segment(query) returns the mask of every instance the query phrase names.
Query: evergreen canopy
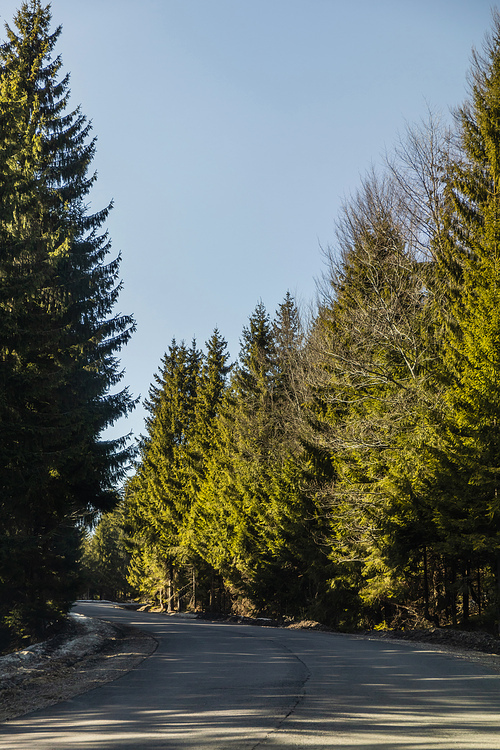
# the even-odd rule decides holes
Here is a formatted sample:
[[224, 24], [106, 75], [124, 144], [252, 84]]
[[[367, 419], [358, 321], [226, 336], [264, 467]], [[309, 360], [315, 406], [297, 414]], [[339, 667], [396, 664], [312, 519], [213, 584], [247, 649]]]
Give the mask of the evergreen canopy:
[[29, 0], [16, 14], [13, 27], [6, 26], [7, 40], [0, 48], [0, 417], [1, 421], [0, 470], [2, 529], [0, 540], [0, 616], [5, 626], [20, 632], [40, 629], [65, 612], [75, 593], [75, 568], [80, 524], [116, 503], [115, 488], [131, 455], [125, 439], [103, 440], [103, 431], [133, 408], [134, 402], [127, 390], [112, 392], [122, 376], [116, 354], [129, 339], [135, 327], [132, 317], [112, 314], [121, 287], [118, 277], [120, 258], [108, 261], [109, 239], [102, 227], [112, 206], [90, 215], [84, 202], [96, 178], [90, 171], [96, 144], [90, 137], [90, 125], [79, 109], [69, 110], [69, 76], [60, 77], [62, 62], [53, 52], [62, 29], [50, 30], [51, 11], [38, 0]]

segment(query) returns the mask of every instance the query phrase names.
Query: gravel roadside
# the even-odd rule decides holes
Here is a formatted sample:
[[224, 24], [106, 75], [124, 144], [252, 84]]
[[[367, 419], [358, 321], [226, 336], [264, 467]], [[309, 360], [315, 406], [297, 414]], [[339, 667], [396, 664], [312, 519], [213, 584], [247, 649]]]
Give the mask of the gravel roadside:
[[52, 705], [100, 686], [121, 676], [136, 666], [157, 648], [156, 640], [136, 628], [108, 623], [104, 621], [75, 614], [71, 614], [64, 632], [42, 643], [0, 658], [0, 722]]

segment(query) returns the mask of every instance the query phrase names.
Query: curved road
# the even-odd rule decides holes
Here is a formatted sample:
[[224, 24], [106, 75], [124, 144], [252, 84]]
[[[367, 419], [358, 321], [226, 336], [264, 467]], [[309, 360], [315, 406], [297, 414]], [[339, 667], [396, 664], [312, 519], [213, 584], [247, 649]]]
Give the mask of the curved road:
[[475, 663], [412, 644], [398, 644], [328, 633], [209, 623], [156, 614], [132, 612], [98, 603], [77, 605], [76, 611], [103, 619], [134, 624], [157, 639], [159, 648], [136, 668], [115, 681], [58, 705], [13, 720], [0, 727], [0, 750], [90, 750], [257, 750], [304, 748], [319, 750], [336, 747], [345, 750], [500, 750], [500, 675]]

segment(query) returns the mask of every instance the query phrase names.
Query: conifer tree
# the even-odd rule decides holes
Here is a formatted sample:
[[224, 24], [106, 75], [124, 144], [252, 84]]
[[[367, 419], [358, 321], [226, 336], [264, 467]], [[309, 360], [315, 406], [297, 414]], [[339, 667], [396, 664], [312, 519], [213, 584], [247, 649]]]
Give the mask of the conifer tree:
[[263, 469], [258, 460], [267, 452], [271, 427], [265, 416], [272, 397], [273, 381], [273, 344], [270, 320], [263, 304], [259, 303], [243, 331], [239, 361], [233, 369], [230, 385], [223, 398], [215, 425], [214, 446], [209, 455], [205, 480], [201, 485], [195, 513], [196, 531], [194, 543], [200, 556], [230, 581], [235, 584], [247, 579], [252, 566], [252, 552], [257, 534], [256, 521], [257, 507], [262, 500], [259, 490]]
[[[141, 575], [149, 581], [148, 585], [169, 609], [173, 606], [180, 579], [188, 566], [192, 569], [195, 564], [189, 531], [189, 521], [205, 459], [204, 451], [210, 440], [210, 414], [216, 407], [217, 394], [222, 386], [217, 371], [216, 361], [223, 367], [225, 343], [217, 332], [213, 337], [209, 364], [198, 349], [194, 340], [190, 349], [182, 341], [180, 345], [173, 339], [152, 384], [146, 404], [148, 415], [146, 422], [147, 435], [142, 439], [136, 474], [127, 482], [126, 495], [128, 522], [135, 541], [132, 563], [131, 578], [138, 585]], [[147, 568], [153, 565], [154, 571]]]
[[245, 599], [247, 607], [271, 614], [297, 614], [300, 608], [306, 609], [316, 597], [318, 579], [325, 579], [321, 564], [328, 562], [317, 546], [318, 521], [315, 505], [306, 493], [306, 469], [303, 459], [303, 451], [297, 431], [297, 395], [294, 391], [294, 359], [298, 356], [301, 339], [300, 321], [293, 298], [288, 294], [279, 309], [275, 321], [271, 321], [262, 303], [258, 304], [243, 332], [241, 351], [214, 425], [212, 446], [208, 458], [206, 472], [193, 507], [193, 542], [200, 556], [220, 574], [236, 599]]
[[81, 591], [86, 597], [117, 600], [129, 597], [135, 593], [127, 582], [127, 574], [130, 558], [126, 536], [124, 528], [125, 524], [123, 501], [114, 510], [104, 514], [100, 519], [93, 533], [88, 532], [84, 540], [82, 562], [82, 573], [83, 579]]
[[14, 19], [14, 28], [7, 27], [7, 40], [0, 48], [0, 109], [1, 119], [0, 168], [2, 172], [0, 248], [0, 403], [2, 431], [0, 454], [0, 484], [2, 488], [2, 532], [0, 540], [0, 616], [5, 631], [18, 634], [39, 632], [63, 615], [75, 594], [80, 523], [116, 503], [115, 485], [131, 455], [125, 439], [102, 440], [102, 431], [134, 406], [127, 389], [115, 394], [109, 392], [122, 379], [116, 354], [128, 340], [135, 326], [131, 317], [111, 314], [119, 292], [119, 259], [107, 262], [110, 245], [106, 232], [99, 232], [111, 207], [89, 215], [84, 202], [96, 177], [89, 173], [96, 142], [89, 138], [90, 126], [79, 109], [68, 111], [68, 75], [60, 79], [61, 59], [52, 55], [61, 29], [50, 32], [51, 10], [36, 0], [24, 3]]
[[168, 550], [177, 546], [178, 538], [190, 505], [189, 481], [190, 477], [188, 449], [192, 425], [195, 417], [196, 397], [201, 355], [194, 341], [190, 350], [182, 341], [180, 345], [173, 339], [162, 361], [159, 373], [154, 374], [155, 383], [151, 385], [148, 400], [144, 403], [149, 413], [146, 422], [147, 435], [142, 439], [137, 473], [131, 486], [130, 496], [134, 498], [133, 505], [129, 505], [137, 527], [143, 529], [146, 536], [167, 554]]
[[194, 482], [198, 488], [205, 475], [205, 466], [212, 449], [214, 424], [217, 416], [226, 386], [226, 380], [231, 368], [227, 348], [227, 344], [216, 327], [206, 346], [206, 351], [199, 373], [196, 396], [196, 402], [192, 427], [190, 431], [189, 451], [193, 462]]
[[[449, 212], [447, 221], [436, 238], [436, 290], [440, 304], [437, 310], [444, 329], [443, 356], [447, 386], [446, 401], [448, 408], [445, 425], [435, 451], [434, 481], [441, 498], [436, 514], [444, 536], [443, 551], [452, 562], [462, 580], [463, 616], [467, 618], [472, 566], [487, 562], [496, 570], [500, 557], [499, 521], [500, 517], [500, 442], [498, 432], [500, 416], [500, 222], [500, 14], [495, 10], [491, 32], [486, 38], [483, 53], [473, 51], [469, 98], [456, 114], [460, 151], [450, 163], [446, 184]], [[497, 577], [500, 586], [500, 565]]]
[[392, 493], [391, 484], [397, 484], [400, 475], [408, 482], [414, 475], [413, 458], [410, 445], [421, 421], [428, 352], [423, 331], [426, 313], [425, 296], [425, 268], [418, 263], [407, 227], [407, 215], [393, 181], [371, 175], [354, 198], [346, 204], [338, 226], [338, 256], [330, 252], [327, 284], [309, 345], [313, 357], [311, 369], [313, 430], [312, 455], [323, 476], [320, 493], [331, 516], [332, 560], [336, 562], [341, 586], [360, 586], [367, 601], [375, 603], [392, 598], [391, 591], [398, 587], [397, 574], [387, 576], [387, 556], [393, 546], [386, 527], [390, 521], [416, 526], [410, 502], [403, 511], [395, 505], [391, 507]]

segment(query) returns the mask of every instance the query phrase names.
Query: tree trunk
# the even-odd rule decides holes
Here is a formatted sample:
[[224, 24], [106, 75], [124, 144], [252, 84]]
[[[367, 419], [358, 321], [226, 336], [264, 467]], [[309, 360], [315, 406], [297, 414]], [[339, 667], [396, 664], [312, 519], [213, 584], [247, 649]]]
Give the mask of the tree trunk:
[[477, 570], [477, 596], [478, 610], [478, 614], [480, 617], [482, 613], [481, 596], [481, 574], [480, 565], [478, 561]]
[[498, 633], [500, 636], [500, 552], [497, 552], [497, 569], [496, 573], [497, 583], [497, 623]]
[[455, 563], [452, 563], [451, 572], [451, 602], [452, 622], [453, 626], [457, 628], [457, 617], [456, 598], [457, 594], [456, 589], [456, 570]]
[[469, 569], [468, 565], [463, 568], [462, 574], [462, 624], [465, 625], [468, 623], [469, 615], [469, 584], [468, 579]]
[[173, 588], [173, 567], [170, 563], [168, 568], [167, 591], [167, 612], [172, 612]]
[[423, 574], [424, 600], [424, 616], [426, 620], [430, 620], [429, 601], [429, 590], [428, 573], [428, 569], [427, 550], [424, 544], [423, 553], [423, 567], [424, 565]]
[[214, 612], [214, 572], [212, 568], [211, 575], [210, 591], [209, 598], [209, 610], [210, 612]]

